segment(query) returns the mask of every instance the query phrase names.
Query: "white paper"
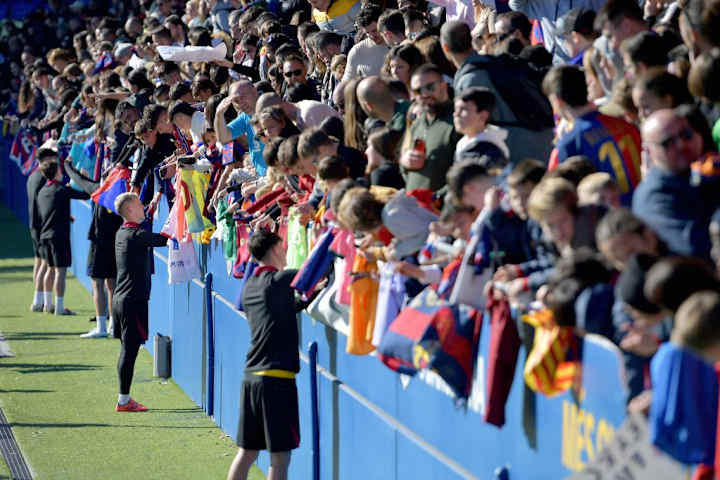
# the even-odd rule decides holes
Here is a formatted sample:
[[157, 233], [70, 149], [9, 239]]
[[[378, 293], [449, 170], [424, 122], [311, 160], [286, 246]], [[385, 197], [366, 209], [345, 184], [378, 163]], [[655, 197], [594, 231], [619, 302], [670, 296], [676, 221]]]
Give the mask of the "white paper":
[[208, 47], [188, 46], [184, 47], [170, 46], [156, 46], [158, 53], [164, 61], [183, 62], [208, 62], [216, 60], [221, 60], [225, 58], [227, 52], [226, 43], [222, 42], [214, 47]]

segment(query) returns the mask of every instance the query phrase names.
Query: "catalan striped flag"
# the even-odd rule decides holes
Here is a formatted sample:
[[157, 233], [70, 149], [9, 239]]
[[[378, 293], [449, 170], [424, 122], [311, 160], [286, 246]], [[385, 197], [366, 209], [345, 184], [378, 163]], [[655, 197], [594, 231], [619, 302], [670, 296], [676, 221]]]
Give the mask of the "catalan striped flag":
[[550, 310], [545, 309], [522, 316], [523, 321], [535, 327], [534, 343], [531, 351], [528, 355], [524, 369], [524, 376], [526, 384], [533, 390], [549, 397], [562, 393], [572, 386], [580, 378], [581, 366], [578, 357], [572, 358], [571, 346], [575, 340], [571, 327], [562, 327], [557, 325]]
[[91, 199], [99, 205], [106, 208], [114, 213], [118, 214], [114, 207], [115, 199], [121, 194], [130, 191], [130, 184], [131, 172], [129, 168], [117, 164], [109, 174], [106, 179], [96, 191], [91, 194]]

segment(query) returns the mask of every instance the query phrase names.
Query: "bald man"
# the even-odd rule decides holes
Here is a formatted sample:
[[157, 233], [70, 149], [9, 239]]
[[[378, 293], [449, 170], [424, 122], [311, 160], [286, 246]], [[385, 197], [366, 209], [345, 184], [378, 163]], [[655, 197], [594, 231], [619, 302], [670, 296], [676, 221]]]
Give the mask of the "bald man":
[[261, 95], [257, 100], [255, 112], [257, 114], [266, 108], [273, 106], [278, 105], [283, 109], [285, 113], [295, 124], [301, 131], [311, 128], [319, 127], [326, 118], [334, 116], [339, 117], [340, 115], [336, 110], [329, 106], [317, 101], [311, 100], [304, 100], [294, 103], [284, 101], [277, 93], [269, 92]]
[[633, 212], [657, 234], [673, 253], [710, 259], [709, 220], [718, 205], [718, 190], [715, 179], [695, 178], [691, 174], [691, 164], [702, 157], [702, 140], [699, 134], [691, 128], [686, 119], [673, 110], [664, 109], [655, 112], [645, 120], [642, 131], [643, 141], [649, 156], [649, 167], [642, 181], [635, 190], [632, 205]]
[[364, 79], [359, 83], [357, 89], [358, 99], [362, 108], [369, 116], [377, 119], [383, 122], [390, 128], [400, 131], [405, 131], [405, 122], [406, 116], [411, 104], [407, 101], [396, 101], [392, 94], [388, 84], [378, 76], [372, 76]]
[[[265, 146], [256, 138], [255, 132], [251, 124], [251, 116], [254, 114], [259, 95], [254, 85], [248, 80], [239, 80], [230, 86], [228, 96], [219, 103], [215, 113], [214, 126], [218, 141], [224, 145], [232, 142], [236, 139], [241, 138], [241, 144], [246, 139], [246, 144], [254, 167], [258, 176], [264, 176], [267, 168], [262, 155]], [[227, 123], [225, 119], [225, 113], [231, 105], [240, 113], [233, 121]]]

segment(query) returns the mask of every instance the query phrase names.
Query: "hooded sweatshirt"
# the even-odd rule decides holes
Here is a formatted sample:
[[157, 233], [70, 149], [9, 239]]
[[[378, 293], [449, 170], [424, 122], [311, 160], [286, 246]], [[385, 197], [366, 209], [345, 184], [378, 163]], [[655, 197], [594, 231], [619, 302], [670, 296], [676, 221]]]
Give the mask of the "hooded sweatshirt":
[[464, 159], [471, 158], [479, 158], [483, 156], [489, 156], [494, 164], [496, 160], [501, 161], [507, 161], [510, 156], [510, 151], [505, 142], [508, 135], [508, 131], [502, 128], [492, 125], [488, 125], [484, 131], [473, 137], [463, 136], [456, 145], [455, 160], [457, 162]]

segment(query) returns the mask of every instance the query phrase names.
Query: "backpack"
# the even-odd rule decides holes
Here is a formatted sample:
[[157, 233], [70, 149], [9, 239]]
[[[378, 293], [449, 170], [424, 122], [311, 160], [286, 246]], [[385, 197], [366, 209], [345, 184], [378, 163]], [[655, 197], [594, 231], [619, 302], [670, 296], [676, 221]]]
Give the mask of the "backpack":
[[543, 130], [554, 127], [554, 117], [551, 105], [542, 90], [542, 82], [546, 72], [536, 68], [525, 61], [507, 54], [497, 56], [481, 55], [470, 63], [470, 68], [463, 69], [463, 75], [479, 70], [485, 71], [489, 76], [496, 94], [504, 100], [516, 118], [514, 122], [500, 121], [493, 121], [493, 125], [521, 127], [536, 131]]

